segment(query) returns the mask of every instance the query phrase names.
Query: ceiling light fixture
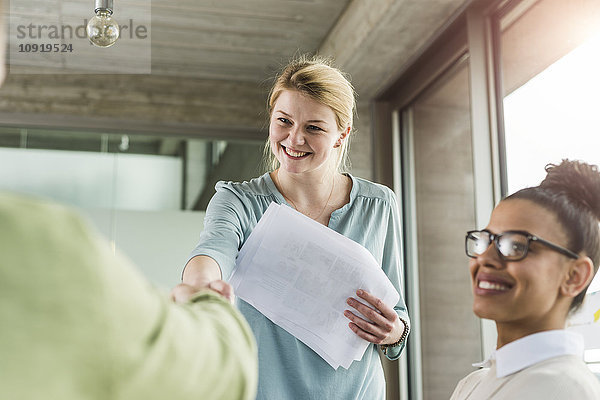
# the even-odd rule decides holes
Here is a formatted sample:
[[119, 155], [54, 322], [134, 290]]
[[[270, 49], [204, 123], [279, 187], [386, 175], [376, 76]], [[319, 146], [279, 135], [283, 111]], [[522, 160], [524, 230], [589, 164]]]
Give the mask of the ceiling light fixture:
[[87, 34], [92, 44], [99, 47], [110, 47], [116, 42], [119, 37], [119, 26], [115, 20], [111, 17], [113, 13], [113, 0], [95, 0], [95, 6], [94, 10], [96, 15], [90, 19], [87, 25]]

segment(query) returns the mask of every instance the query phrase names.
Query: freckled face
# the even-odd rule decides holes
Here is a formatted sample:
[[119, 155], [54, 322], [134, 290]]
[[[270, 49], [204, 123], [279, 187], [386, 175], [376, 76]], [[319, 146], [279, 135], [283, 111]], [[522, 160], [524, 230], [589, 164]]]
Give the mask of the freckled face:
[[334, 111], [329, 107], [318, 102], [295, 90], [285, 90], [279, 96], [274, 105], [270, 120], [269, 137], [271, 150], [279, 162], [282, 169], [290, 173], [301, 173], [321, 170], [326, 171], [335, 161], [338, 151], [334, 146], [342, 134], [338, 130]]
[[[476, 258], [470, 259], [469, 265], [474, 296], [473, 311], [481, 318], [492, 319], [499, 323], [518, 323], [542, 326], [544, 322], [555, 320], [560, 317], [561, 310], [556, 307], [560, 286], [566, 276], [569, 258], [538, 243], [532, 243], [526, 257], [519, 261], [507, 261], [500, 258], [493, 244], [482, 254]], [[564, 247], [567, 247], [567, 238], [553, 213], [528, 200], [520, 199], [503, 200], [494, 210], [486, 229], [495, 234], [513, 230], [522, 230]]]

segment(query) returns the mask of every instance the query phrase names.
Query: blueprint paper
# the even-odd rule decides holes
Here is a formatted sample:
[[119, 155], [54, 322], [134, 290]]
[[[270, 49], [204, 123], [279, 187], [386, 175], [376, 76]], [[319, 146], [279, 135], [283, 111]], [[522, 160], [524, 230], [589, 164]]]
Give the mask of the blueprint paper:
[[230, 281], [237, 296], [253, 306], [265, 316], [304, 343], [318, 354], [335, 369], [341, 366], [347, 369], [354, 360], [360, 360], [370, 343], [358, 337], [348, 326], [349, 321], [343, 314], [344, 310], [351, 309], [346, 303], [347, 297], [355, 297], [356, 289], [363, 289], [382, 299], [384, 303], [392, 307], [398, 302], [400, 296], [369, 251], [359, 244], [309, 218], [287, 206], [272, 203], [260, 220], [240, 251], [236, 263], [236, 267]]

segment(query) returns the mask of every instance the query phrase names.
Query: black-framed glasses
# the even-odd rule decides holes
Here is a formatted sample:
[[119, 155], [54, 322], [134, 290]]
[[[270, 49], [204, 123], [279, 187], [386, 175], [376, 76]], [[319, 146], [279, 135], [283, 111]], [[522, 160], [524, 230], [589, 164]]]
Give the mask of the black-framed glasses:
[[527, 256], [531, 242], [536, 242], [541, 244], [564, 255], [576, 259], [580, 257], [577, 254], [570, 250], [540, 238], [525, 231], [508, 231], [498, 234], [494, 234], [486, 230], [474, 230], [467, 232], [465, 242], [465, 250], [468, 257], [475, 258], [484, 253], [493, 241], [497, 252], [502, 259], [509, 261], [518, 261], [523, 259]]

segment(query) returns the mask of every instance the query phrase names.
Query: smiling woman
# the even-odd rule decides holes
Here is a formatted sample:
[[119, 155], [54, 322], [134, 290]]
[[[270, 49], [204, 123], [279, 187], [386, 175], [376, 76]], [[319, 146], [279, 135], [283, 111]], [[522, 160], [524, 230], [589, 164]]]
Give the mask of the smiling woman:
[[478, 317], [495, 320], [498, 336], [496, 352], [481, 365], [487, 367], [472, 373], [458, 384], [451, 399], [513, 399], [517, 398], [538, 399], [600, 399], [600, 384], [583, 362], [583, 340], [577, 333], [565, 331], [567, 316], [579, 307], [600, 262], [600, 174], [596, 166], [564, 160], [560, 165], [550, 165], [546, 168], [547, 176], [539, 186], [523, 189], [506, 198], [497, 205], [485, 230], [467, 232], [465, 244], [466, 253], [471, 258], [469, 263], [473, 294], [473, 310]]
[[[227, 296], [232, 296], [231, 287], [222, 281], [229, 279], [235, 267], [236, 256], [259, 220], [272, 202], [286, 205], [364, 246], [374, 257], [398, 292], [402, 294], [401, 281], [400, 232], [398, 210], [394, 193], [388, 188], [342, 172], [355, 106], [353, 87], [343, 74], [323, 60], [303, 57], [288, 64], [277, 79], [269, 99], [269, 138], [265, 149], [272, 155], [272, 171], [248, 182], [218, 182], [217, 191], [207, 209], [204, 231], [184, 270], [183, 283], [174, 290], [209, 288]], [[407, 310], [402, 295], [397, 304], [385, 304], [376, 297], [356, 286], [356, 292], [347, 294], [345, 315], [349, 324], [338, 329], [352, 330], [358, 338], [371, 343], [362, 359], [354, 362], [347, 370], [343, 368], [334, 369], [314, 351], [242, 300], [237, 301], [239, 308], [251, 325], [259, 346], [259, 385], [257, 399], [357, 399], [385, 400], [385, 381], [378, 346], [389, 360], [398, 359], [405, 345], [410, 325]], [[281, 301], [296, 301], [291, 293]], [[352, 274], [340, 267], [338, 274]], [[372, 316], [368, 321], [360, 315]], [[328, 313], [324, 304], [321, 313]]]
[[[328, 60], [321, 58], [311, 58], [304, 56], [290, 62], [277, 79], [270, 93], [268, 103], [268, 111], [271, 118], [278, 118], [274, 111], [277, 103], [282, 93], [291, 91], [296, 95], [303, 95], [308, 100], [312, 99], [317, 104], [326, 107], [315, 111], [325, 115], [325, 120], [318, 119], [306, 121], [310, 123], [317, 123], [309, 128], [314, 131], [319, 131], [323, 128], [318, 123], [325, 123], [329, 131], [336, 130], [344, 133], [344, 137], [337, 145], [339, 149], [336, 161], [336, 167], [343, 172], [347, 167], [347, 150], [349, 146], [349, 135], [352, 129], [353, 116], [355, 111], [355, 99], [353, 89], [349, 81], [342, 72], [330, 66]], [[278, 169], [278, 160], [274, 153], [270, 151], [270, 144], [267, 140], [265, 156], [270, 160], [269, 164], [272, 169]], [[327, 116], [335, 118], [326, 122]]]

